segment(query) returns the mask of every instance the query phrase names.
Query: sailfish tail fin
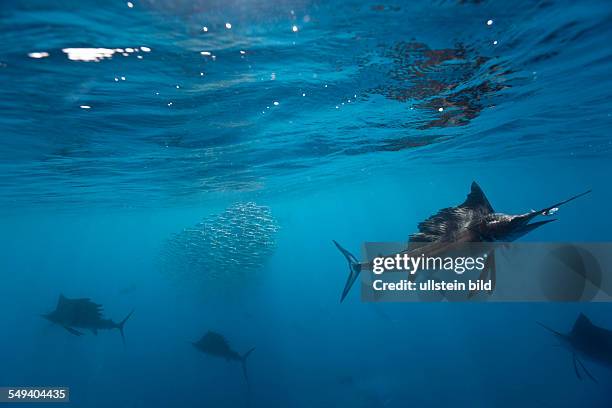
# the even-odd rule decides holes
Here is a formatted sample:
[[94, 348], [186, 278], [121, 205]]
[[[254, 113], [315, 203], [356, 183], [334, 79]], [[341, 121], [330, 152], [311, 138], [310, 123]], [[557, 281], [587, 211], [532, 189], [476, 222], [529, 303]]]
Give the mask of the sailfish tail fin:
[[122, 321], [117, 324], [117, 329], [119, 329], [122, 339], [124, 345], [125, 345], [124, 326], [127, 321], [131, 316], [133, 314], [134, 310], [132, 310]]
[[240, 359], [242, 366], [244, 376], [247, 383], [248, 384], [249, 384], [249, 380], [247, 371], [246, 362], [246, 361], [249, 356], [255, 349], [256, 348], [251, 348], [251, 349], [241, 356]]
[[337, 241], [333, 240], [334, 244], [345, 257], [348, 263], [349, 269], [349, 274], [343, 290], [340, 302], [342, 302], [348, 294], [351, 288], [359, 275], [361, 268], [360, 263], [355, 256], [341, 246]]

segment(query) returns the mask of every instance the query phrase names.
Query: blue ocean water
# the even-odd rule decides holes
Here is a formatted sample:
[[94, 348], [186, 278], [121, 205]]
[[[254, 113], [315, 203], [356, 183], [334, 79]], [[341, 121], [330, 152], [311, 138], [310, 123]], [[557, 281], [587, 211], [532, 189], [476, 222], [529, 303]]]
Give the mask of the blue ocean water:
[[[610, 369], [587, 362], [599, 383], [576, 379], [572, 359], [536, 321], [566, 332], [581, 311], [601, 326], [612, 328], [609, 304], [362, 304], [356, 288], [341, 305], [338, 300], [346, 278], [346, 263], [331, 242], [333, 238], [357, 254], [364, 241], [403, 241], [434, 211], [463, 201], [473, 179], [481, 185], [496, 210], [517, 213], [543, 207], [590, 188], [593, 193], [560, 209], [558, 221], [535, 231], [525, 239], [536, 241], [610, 241], [612, 85], [612, 3], [604, 1], [417, 1], [411, 2], [216, 0], [53, 1], [23, 0], [0, 2], [0, 320], [0, 386], [70, 386], [72, 405], [78, 407], [470, 407], [610, 407]], [[208, 269], [195, 271], [214, 280], [179, 277], [160, 270], [160, 256], [172, 236], [240, 202], [268, 207], [278, 226], [273, 253], [256, 272]], [[72, 298], [87, 297], [104, 305], [105, 315], [117, 321], [135, 309], [125, 328], [126, 347], [115, 330], [76, 337], [39, 317], [53, 309], [60, 293]], [[238, 353], [256, 347], [248, 362], [250, 386], [245, 383], [239, 364], [199, 353], [190, 345], [210, 329], [222, 333]]]

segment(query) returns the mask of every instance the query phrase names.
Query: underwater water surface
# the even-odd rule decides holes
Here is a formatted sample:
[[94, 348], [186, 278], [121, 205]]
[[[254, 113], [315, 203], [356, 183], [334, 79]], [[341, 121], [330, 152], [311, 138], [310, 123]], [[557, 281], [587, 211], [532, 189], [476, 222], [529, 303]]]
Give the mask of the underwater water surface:
[[[561, 208], [554, 221], [523, 238], [531, 241], [606, 242], [611, 240], [612, 108], [612, 3], [605, 1], [381, 1], [147, 0], [119, 1], [23, 0], [0, 3], [0, 386], [69, 386], [74, 407], [472, 407], [610, 407], [612, 374], [608, 367], [585, 361], [598, 382], [577, 379], [571, 357], [537, 321], [566, 333], [581, 311], [602, 327], [612, 328], [611, 304], [555, 304], [361, 303], [358, 287], [339, 303], [348, 268], [332, 239], [358, 254], [363, 242], [407, 240], [421, 222], [439, 209], [460, 204], [476, 180], [496, 210], [515, 214], [544, 207], [591, 188], [593, 193]], [[104, 317], [118, 322], [135, 310], [125, 325], [125, 346], [117, 329], [76, 336], [40, 317], [54, 309], [61, 293], [69, 298], [88, 298], [104, 306]], [[192, 346], [209, 330], [223, 334], [237, 354], [248, 352], [248, 384], [238, 362], [203, 354]]]

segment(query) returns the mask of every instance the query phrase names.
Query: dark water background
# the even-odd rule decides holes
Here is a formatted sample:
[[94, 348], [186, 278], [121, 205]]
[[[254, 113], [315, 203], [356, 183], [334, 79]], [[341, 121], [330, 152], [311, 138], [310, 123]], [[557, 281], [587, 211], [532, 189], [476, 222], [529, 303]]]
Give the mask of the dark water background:
[[[496, 210], [516, 213], [546, 206], [591, 187], [594, 193], [559, 210], [558, 220], [528, 236], [533, 241], [610, 241], [611, 160], [612, 5], [606, 1], [562, 2], [445, 1], [393, 3], [337, 1], [134, 1], [132, 9], [123, 1], [1, 1], [0, 6], [0, 84], [0, 385], [70, 385], [74, 407], [228, 407], [249, 405], [260, 407], [609, 407], [612, 375], [608, 368], [586, 363], [600, 383], [577, 380], [570, 357], [536, 321], [567, 331], [581, 310], [601, 326], [612, 327], [611, 306], [589, 304], [361, 304], [356, 289], [342, 305], [338, 301], [346, 277], [345, 262], [330, 242], [334, 238], [356, 253], [363, 241], [402, 241], [433, 211], [462, 202], [472, 180], [478, 180]], [[250, 201], [269, 207], [279, 226], [276, 251], [258, 273], [241, 281], [217, 279], [212, 290], [194, 291], [192, 282], [172, 279], [159, 271], [160, 250], [170, 236], [235, 203]], [[70, 297], [89, 297], [105, 305], [106, 315], [118, 321], [134, 307], [135, 314], [126, 325], [126, 348], [115, 331], [76, 337], [38, 317], [53, 308], [60, 292]], [[211, 328], [225, 334], [238, 352], [258, 347], [248, 361], [252, 392], [248, 393], [238, 364], [198, 354], [189, 344]], [[123, 49], [96, 62], [70, 60], [64, 48]]]

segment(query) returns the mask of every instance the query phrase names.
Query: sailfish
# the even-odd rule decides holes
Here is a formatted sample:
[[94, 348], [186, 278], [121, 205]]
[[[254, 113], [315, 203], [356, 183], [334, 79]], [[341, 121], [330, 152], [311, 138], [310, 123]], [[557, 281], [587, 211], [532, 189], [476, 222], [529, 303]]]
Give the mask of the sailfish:
[[209, 355], [224, 358], [228, 361], [237, 361], [241, 363], [244, 377], [248, 385], [249, 383], [249, 378], [247, 372], [246, 361], [249, 356], [256, 348], [251, 348], [245, 354], [240, 354], [232, 349], [224, 336], [218, 333], [209, 330], [201, 339], [191, 344], [199, 351]]
[[75, 336], [80, 336], [84, 334], [75, 328], [87, 329], [91, 330], [93, 334], [97, 335], [99, 330], [108, 330], [115, 329], [119, 330], [122, 340], [125, 345], [124, 326], [126, 322], [131, 316], [133, 311], [128, 314], [122, 321], [116, 322], [110, 319], [103, 318], [102, 314], [103, 310], [102, 305], [94, 303], [88, 298], [69, 299], [60, 293], [55, 310], [41, 316], [49, 321], [62, 327]]
[[[560, 206], [592, 192], [589, 190], [542, 209], [522, 214], [513, 215], [495, 212], [493, 208], [480, 186], [474, 181], [471, 185], [471, 189], [465, 201], [458, 206], [445, 208], [418, 224], [418, 232], [410, 235], [408, 248], [401, 253], [406, 253], [410, 256], [434, 256], [446, 253], [455, 246], [467, 243], [512, 242], [540, 227], [557, 219], [534, 221], [539, 216], [553, 216]], [[349, 268], [349, 274], [341, 296], [341, 302], [345, 299], [362, 270], [368, 270], [372, 264], [368, 262], [361, 262], [352, 254], [334, 240], [334, 244], [346, 258]], [[487, 278], [487, 273], [495, 286], [495, 254], [493, 250], [487, 255], [485, 266], [479, 279]]]
[[580, 357], [606, 366], [612, 368], [612, 331], [596, 325], [585, 315], [581, 313], [575, 322], [572, 329], [569, 333], [565, 334], [548, 327], [541, 323], [537, 323], [549, 331], [561, 342], [561, 346], [567, 348], [572, 354], [574, 370], [578, 379], [582, 380], [581, 369], [592, 381], [597, 382], [596, 378], [589, 372], [580, 359]]

